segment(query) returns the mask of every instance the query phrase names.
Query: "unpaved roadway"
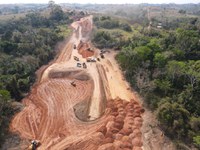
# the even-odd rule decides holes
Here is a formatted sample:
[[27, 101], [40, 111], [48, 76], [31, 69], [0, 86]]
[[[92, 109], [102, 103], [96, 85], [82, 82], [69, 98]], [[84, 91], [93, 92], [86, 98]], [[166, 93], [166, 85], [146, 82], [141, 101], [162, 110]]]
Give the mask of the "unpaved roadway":
[[[120, 70], [114, 58], [117, 53], [111, 52], [104, 53], [105, 58], [95, 62], [87, 62], [85, 56], [93, 54], [93, 58], [100, 58], [100, 50], [93, 47], [92, 52], [80, 47], [80, 43], [83, 43], [87, 46], [92, 47], [90, 40], [90, 35], [93, 27], [92, 16], [88, 16], [70, 25], [74, 28], [74, 32], [69, 41], [64, 47], [54, 62], [50, 65], [41, 73], [40, 78], [35, 84], [27, 97], [23, 99], [23, 104], [25, 104], [25, 108], [15, 116], [10, 125], [11, 131], [19, 134], [22, 139], [34, 139], [39, 140], [41, 144], [38, 148], [40, 150], [98, 150], [113, 150], [129, 149], [137, 150], [146, 149], [143, 145], [143, 136], [141, 130], [143, 122], [142, 116], [144, 110], [134, 93], [130, 89], [130, 87], [124, 79]], [[23, 145], [20, 149], [28, 148], [28, 145]], [[79, 61], [74, 60], [74, 56], [78, 57]], [[88, 68], [83, 68], [83, 63], [85, 63]], [[77, 63], [81, 63], [81, 67], [77, 67]], [[75, 44], [78, 49], [73, 49]]]

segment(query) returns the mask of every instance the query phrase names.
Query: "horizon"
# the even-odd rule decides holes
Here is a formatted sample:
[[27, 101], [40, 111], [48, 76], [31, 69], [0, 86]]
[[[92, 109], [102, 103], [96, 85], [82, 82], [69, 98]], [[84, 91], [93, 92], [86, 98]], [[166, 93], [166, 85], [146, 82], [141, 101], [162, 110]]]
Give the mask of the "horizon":
[[[134, 2], [131, 0], [118, 0], [117, 2], [114, 0], [110, 0], [109, 2], [105, 0], [93, 0], [91, 3], [91, 0], [82, 0], [81, 2], [78, 0], [68, 0], [67, 2], [64, 0], [54, 0], [56, 4], [64, 4], [62, 3], [70, 4], [200, 4], [200, 1], [198, 0], [152, 0], [151, 3], [147, 0], [141, 0], [138, 2]], [[0, 4], [48, 4], [49, 0], [35, 0], [34, 2], [31, 0], [9, 0], [5, 1], [0, 1]]]

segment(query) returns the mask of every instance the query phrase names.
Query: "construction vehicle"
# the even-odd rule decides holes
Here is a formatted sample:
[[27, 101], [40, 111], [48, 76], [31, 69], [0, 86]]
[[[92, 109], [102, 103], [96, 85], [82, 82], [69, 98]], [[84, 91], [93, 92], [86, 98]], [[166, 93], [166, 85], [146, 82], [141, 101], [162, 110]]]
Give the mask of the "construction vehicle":
[[40, 143], [38, 143], [40, 142], [36, 140], [32, 140], [31, 143], [31, 144], [28, 149], [31, 150], [36, 150]]
[[91, 50], [89, 46], [89, 48], [85, 49], [89, 51]]
[[93, 58], [89, 57], [85, 60], [88, 62], [96, 62], [96, 58]]
[[99, 53], [105, 54], [103, 53], [109, 52], [109, 51], [105, 49], [103, 49], [99, 51], [101, 52]]
[[75, 56], [74, 55], [74, 60], [79, 61], [79, 58]]
[[86, 63], [83, 63], [83, 68], [87, 68], [87, 67]]
[[103, 54], [104, 53], [100, 53], [101, 58], [104, 59], [105, 58]]
[[87, 62], [91, 62], [91, 58], [87, 58], [86, 60]]
[[93, 51], [93, 49], [89, 47], [90, 48], [85, 49], [88, 51], [94, 52]]
[[81, 67], [82, 66], [81, 63], [77, 63], [77, 67]]
[[71, 85], [75, 87], [76, 87], [75, 81], [71, 82]]

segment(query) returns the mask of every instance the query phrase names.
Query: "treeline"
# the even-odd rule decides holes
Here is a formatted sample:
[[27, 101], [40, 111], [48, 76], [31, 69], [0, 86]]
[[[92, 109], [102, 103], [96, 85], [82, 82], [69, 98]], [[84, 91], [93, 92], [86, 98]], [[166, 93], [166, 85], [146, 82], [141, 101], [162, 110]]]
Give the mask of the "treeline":
[[11, 106], [11, 102], [15, 101], [20, 101], [27, 94], [29, 90], [31, 85], [35, 82], [35, 71], [41, 66], [47, 63], [55, 57], [55, 53], [54, 49], [57, 42], [61, 41], [65, 38], [63, 33], [63, 29], [68, 31], [67, 24], [71, 23], [74, 13], [63, 12], [60, 6], [54, 4], [46, 8], [50, 13], [45, 15], [41, 13], [36, 12], [27, 14], [25, 17], [17, 20], [13, 20], [1, 23], [0, 26], [0, 144], [4, 139], [3, 137], [7, 131], [8, 124], [11, 116], [13, 115], [14, 111]]
[[113, 34], [103, 31], [97, 31], [94, 35], [93, 42], [95, 43], [96, 47], [101, 48], [118, 48], [121, 44], [123, 42], [122, 39], [118, 38], [121, 37], [117, 34], [115, 34], [117, 35]]
[[176, 141], [181, 141], [190, 145], [193, 144], [200, 149], [200, 71], [200, 28], [197, 26], [191, 29], [186, 25], [183, 27], [172, 31], [156, 30], [147, 30], [141, 34], [136, 35], [131, 38], [116, 57], [122, 68], [128, 81], [129, 81], [134, 89], [138, 90], [143, 97], [148, 107], [155, 111], [161, 126], [167, 135]]
[[123, 37], [122, 39], [123, 35], [118, 31], [122, 30], [129, 33], [133, 31], [132, 30], [131, 26], [127, 23], [123, 23], [118, 20], [119, 19], [114, 19], [109, 16], [95, 16], [93, 20], [94, 20], [94, 23], [98, 29], [116, 29], [116, 31], [112, 33], [107, 32], [105, 31], [101, 31], [97, 30], [94, 34], [93, 39], [93, 41], [96, 45], [96, 47], [101, 48], [110, 48], [119, 49], [125, 44], [125, 40]]
[[130, 32], [132, 31], [131, 26], [127, 23], [122, 23], [117, 20], [112, 18], [109, 16], [102, 16], [100, 17], [94, 17], [94, 21], [95, 25], [99, 28], [104, 28], [108, 29], [119, 28], [125, 31]]
[[[124, 71], [127, 79], [133, 88], [137, 90], [144, 98], [146, 105], [156, 113], [161, 126], [167, 135], [177, 142], [185, 143], [191, 146], [195, 146], [200, 149], [200, 91], [200, 33], [199, 18], [189, 18], [177, 23], [175, 27], [172, 24], [172, 30], [160, 30], [152, 28], [150, 30], [141, 26], [137, 28], [137, 31], [132, 31], [132, 38], [124, 40], [120, 34], [116, 35], [100, 30], [101, 28], [112, 29], [119, 28], [115, 22], [107, 27], [104, 26], [105, 24], [104, 20], [112, 20], [112, 18], [107, 17], [103, 17], [103, 19], [97, 19], [97, 31], [94, 35], [94, 43], [100, 48], [114, 48], [119, 47], [120, 51], [116, 58]], [[182, 144], [178, 144], [179, 148], [181, 148]]]

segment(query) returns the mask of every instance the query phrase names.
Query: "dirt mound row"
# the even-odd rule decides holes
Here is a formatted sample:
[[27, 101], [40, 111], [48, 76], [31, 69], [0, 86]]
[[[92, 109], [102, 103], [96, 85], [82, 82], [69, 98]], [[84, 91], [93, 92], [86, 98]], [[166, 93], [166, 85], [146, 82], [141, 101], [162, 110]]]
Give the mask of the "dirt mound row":
[[90, 75], [85, 72], [86, 71], [81, 70], [77, 70], [71, 69], [73, 70], [63, 71], [59, 71], [51, 70], [48, 75], [49, 78], [63, 78], [74, 79], [84, 81], [91, 80], [91, 79]]
[[99, 147], [99, 150], [102, 150], [108, 147], [115, 149], [141, 149], [142, 145], [143, 145], [142, 140], [142, 134], [140, 130], [143, 121], [141, 117], [141, 115], [144, 111], [138, 103], [134, 101], [133, 100], [129, 102], [118, 99], [119, 100], [114, 100], [108, 101], [108, 104], [107, 109], [111, 109], [111, 113], [112, 119], [104, 126], [98, 131], [104, 134], [105, 139], [103, 141], [103, 145]]
[[84, 150], [88, 149], [90, 150], [94, 149], [101, 150], [119, 150], [123, 149], [130, 150], [142, 150], [143, 143], [142, 140], [142, 134], [140, 130], [143, 121], [141, 117], [141, 115], [144, 111], [138, 103], [132, 100], [129, 102], [123, 100], [117, 99], [119, 100], [109, 100], [107, 105], [106, 112], [110, 112], [105, 116], [108, 120], [100, 125], [98, 129], [94, 132], [89, 135], [88, 138], [83, 139], [80, 141], [72, 143], [69, 147], [66, 147], [67, 149], [72, 150], [76, 149], [78, 150], [82, 149]]
[[[129, 102], [118, 99], [119, 100], [114, 100], [108, 101], [108, 109], [111, 109], [111, 115], [113, 119], [112, 119], [107, 123], [105, 127], [103, 127], [100, 131], [105, 137], [105, 141], [104, 139], [103, 144], [99, 149], [104, 149], [104, 147], [112, 147], [115, 149], [141, 149], [142, 145], [143, 145], [142, 140], [142, 134], [140, 130], [143, 121], [141, 115], [144, 111], [138, 103], [132, 100]], [[112, 143], [113, 144], [108, 144], [108, 143]]]

